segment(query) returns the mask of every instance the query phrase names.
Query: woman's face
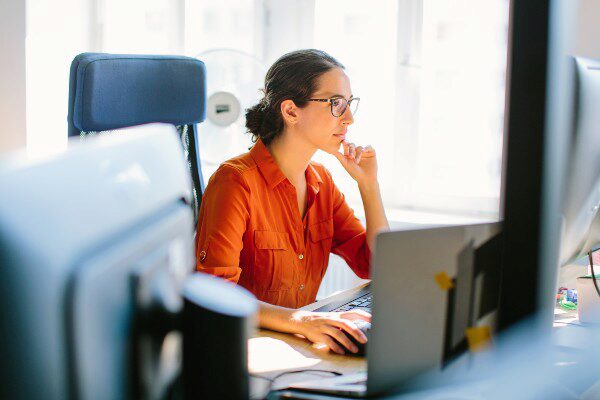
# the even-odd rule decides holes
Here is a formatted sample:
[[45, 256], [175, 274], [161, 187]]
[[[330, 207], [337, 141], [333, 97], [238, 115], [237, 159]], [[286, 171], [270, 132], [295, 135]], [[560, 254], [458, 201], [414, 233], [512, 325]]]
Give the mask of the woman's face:
[[[348, 126], [354, 122], [349, 106], [339, 118], [332, 115], [330, 102], [314, 102], [310, 101], [305, 107], [298, 109], [298, 118], [296, 126], [297, 132], [318, 149], [331, 153], [338, 151], [340, 147], [341, 142], [345, 139]], [[317, 91], [310, 97], [313, 99], [327, 99], [343, 97], [347, 100], [352, 99], [352, 93], [349, 78], [341, 68], [334, 68], [320, 76], [317, 83]]]

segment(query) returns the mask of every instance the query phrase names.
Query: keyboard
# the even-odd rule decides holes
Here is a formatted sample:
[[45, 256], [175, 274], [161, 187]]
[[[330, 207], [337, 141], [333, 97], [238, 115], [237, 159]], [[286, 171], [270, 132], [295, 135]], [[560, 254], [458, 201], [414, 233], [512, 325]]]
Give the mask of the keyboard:
[[371, 292], [366, 294], [336, 308], [332, 311], [338, 312], [342, 312], [347, 311], [358, 308], [363, 309], [369, 313], [371, 312], [372, 296]]
[[372, 292], [369, 284], [361, 288], [358, 292], [354, 291], [334, 301], [328, 303], [313, 311], [324, 312], [342, 312], [358, 308], [371, 313], [372, 305]]

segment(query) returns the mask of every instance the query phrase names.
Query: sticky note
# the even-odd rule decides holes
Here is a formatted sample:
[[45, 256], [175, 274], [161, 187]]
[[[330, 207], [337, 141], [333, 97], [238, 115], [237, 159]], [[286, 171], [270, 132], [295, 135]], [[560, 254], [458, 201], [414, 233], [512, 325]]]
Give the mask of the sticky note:
[[435, 275], [435, 280], [438, 285], [442, 290], [447, 291], [454, 287], [454, 285], [452, 279], [448, 276], [446, 272], [441, 272]]
[[492, 334], [490, 326], [480, 326], [478, 327], [472, 327], [466, 329], [466, 335], [468, 346], [471, 351], [476, 352], [485, 349], [491, 344]]

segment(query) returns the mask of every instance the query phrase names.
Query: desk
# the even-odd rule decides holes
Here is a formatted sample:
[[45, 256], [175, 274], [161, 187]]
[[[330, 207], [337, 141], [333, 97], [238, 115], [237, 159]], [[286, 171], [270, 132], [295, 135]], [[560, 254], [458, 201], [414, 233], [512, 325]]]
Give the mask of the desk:
[[[347, 355], [342, 356], [331, 352], [326, 352], [314, 349], [309, 341], [301, 337], [260, 329], [249, 341], [249, 370], [251, 374], [251, 398], [263, 398], [270, 383], [265, 378], [272, 378], [283, 372], [288, 371], [307, 369], [332, 370], [345, 374], [360, 372], [367, 369], [366, 358]], [[556, 344], [563, 347], [576, 348], [579, 341], [589, 341], [590, 331], [581, 327], [578, 320], [576, 311], [567, 311], [557, 308], [555, 312], [554, 335]], [[317, 375], [313, 373], [303, 373], [286, 375], [278, 378], [271, 389], [281, 389], [287, 387], [290, 383], [309, 380], [319, 376], [330, 376], [325, 374]], [[358, 291], [367, 284], [363, 284], [355, 288], [345, 291], [304, 307], [305, 310], [313, 310], [349, 294]], [[341, 398], [332, 396], [313, 394], [301, 394], [301, 398], [320, 400]], [[600, 380], [591, 390], [596, 397], [585, 398], [600, 398]], [[413, 399], [411, 394], [392, 397], [406, 399]], [[576, 329], [570, 329], [574, 324]], [[415, 393], [416, 399], [420, 396]]]
[[[259, 376], [266, 378], [272, 378], [282, 372], [303, 369], [333, 370], [343, 374], [347, 374], [365, 371], [367, 367], [366, 358], [347, 355], [341, 355], [313, 348], [311, 343], [303, 337], [261, 329], [249, 340], [249, 370], [251, 375], [251, 395], [258, 397], [268, 386], [269, 382], [265, 379], [255, 378]], [[304, 381], [315, 378], [315, 373], [307, 373], [292, 374], [281, 377], [273, 384], [273, 389], [285, 388], [292, 382]], [[369, 283], [365, 283], [354, 288], [335, 294], [315, 303], [303, 307], [304, 310], [314, 310], [326, 304], [358, 291]], [[320, 374], [320, 376], [334, 376], [326, 374]]]

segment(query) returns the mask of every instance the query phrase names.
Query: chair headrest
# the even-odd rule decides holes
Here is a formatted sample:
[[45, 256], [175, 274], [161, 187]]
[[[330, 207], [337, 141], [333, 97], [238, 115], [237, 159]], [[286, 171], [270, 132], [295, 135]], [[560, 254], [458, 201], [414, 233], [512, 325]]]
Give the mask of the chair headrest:
[[71, 65], [69, 108], [69, 136], [78, 135], [78, 131], [105, 131], [154, 122], [170, 123], [176, 125], [184, 125], [198, 123], [205, 119], [206, 111], [206, 74], [204, 62], [194, 58], [181, 56], [136, 55], [118, 55], [98, 53], [84, 53], [76, 56]]

